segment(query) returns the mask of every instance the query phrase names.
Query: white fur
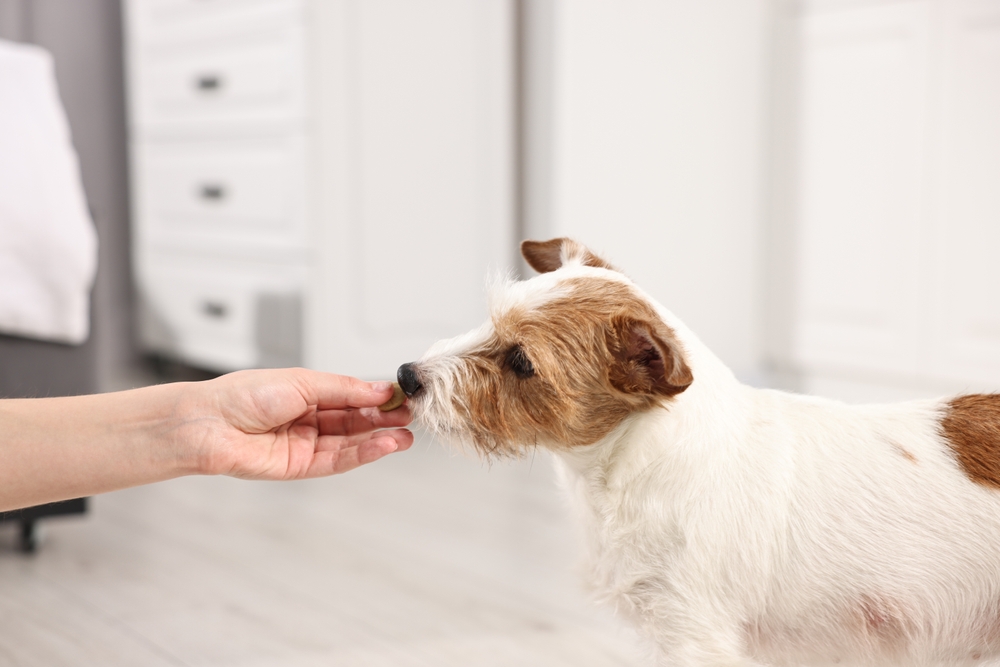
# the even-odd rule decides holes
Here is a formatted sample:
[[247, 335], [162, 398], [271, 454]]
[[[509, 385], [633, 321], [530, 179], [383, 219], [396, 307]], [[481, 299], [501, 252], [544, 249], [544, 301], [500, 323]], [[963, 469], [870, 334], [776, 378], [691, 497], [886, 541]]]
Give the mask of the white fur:
[[[680, 667], [708, 665], [982, 664], [1000, 650], [1000, 494], [972, 481], [963, 473], [939, 431], [943, 400], [860, 407], [741, 385], [727, 368], [672, 314], [643, 295], [680, 339], [695, 382], [662, 407], [631, 417], [601, 442], [558, 452], [561, 476], [586, 539], [586, 572], [589, 585], [654, 642], [661, 663]], [[442, 432], [459, 434], [462, 427], [449, 405], [458, 386], [461, 352], [490, 336], [489, 323], [472, 336], [436, 346], [421, 363], [433, 369], [429, 399], [416, 405], [418, 417], [435, 423]], [[533, 307], [568, 277], [598, 274], [632, 284], [619, 273], [572, 264], [527, 282], [499, 285], [493, 308]]]

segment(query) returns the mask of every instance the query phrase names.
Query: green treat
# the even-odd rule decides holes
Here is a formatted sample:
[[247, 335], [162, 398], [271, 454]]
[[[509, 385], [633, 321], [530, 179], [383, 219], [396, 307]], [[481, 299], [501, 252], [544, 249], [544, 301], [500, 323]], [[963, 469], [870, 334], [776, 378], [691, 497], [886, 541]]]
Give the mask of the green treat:
[[379, 409], [384, 412], [392, 411], [402, 406], [407, 397], [398, 383], [393, 383], [393, 395], [387, 402], [379, 406]]

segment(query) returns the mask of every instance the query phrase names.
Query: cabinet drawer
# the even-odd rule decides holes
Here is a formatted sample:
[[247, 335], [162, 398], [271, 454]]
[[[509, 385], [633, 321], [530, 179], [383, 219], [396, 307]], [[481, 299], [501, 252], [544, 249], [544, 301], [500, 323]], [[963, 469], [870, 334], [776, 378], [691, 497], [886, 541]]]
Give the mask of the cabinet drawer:
[[142, 341], [146, 348], [180, 358], [190, 363], [217, 370], [229, 370], [264, 365], [290, 365], [299, 363], [301, 340], [298, 303], [303, 280], [294, 269], [260, 268], [248, 263], [238, 264], [185, 258], [183, 259], [142, 261], [137, 271], [141, 305], [140, 329]]
[[216, 24], [220, 24], [266, 16], [270, 18], [285, 11], [298, 9], [301, 5], [301, 0], [212, 0], [208, 3], [204, 0], [132, 0], [131, 4], [135, 9], [147, 32], [164, 32], [177, 29], [194, 30]]
[[303, 28], [306, 10], [304, 0], [127, 0], [125, 5], [128, 30], [129, 59], [167, 53], [184, 53], [196, 49], [228, 48], [240, 44], [259, 42], [262, 36], [284, 32], [290, 28]]
[[278, 33], [267, 35], [251, 43], [232, 46], [186, 50], [182, 53], [160, 53], [143, 55], [139, 69], [141, 76], [136, 79], [136, 124], [143, 129], [154, 129], [187, 124], [287, 121], [296, 122], [305, 118], [303, 46], [301, 29], [287, 28]]
[[194, 241], [212, 239], [223, 242], [301, 244], [303, 239], [305, 198], [304, 185], [304, 141], [300, 136], [269, 141], [148, 143], [139, 145], [136, 154], [140, 207], [139, 226], [153, 239], [164, 236], [189, 238]]

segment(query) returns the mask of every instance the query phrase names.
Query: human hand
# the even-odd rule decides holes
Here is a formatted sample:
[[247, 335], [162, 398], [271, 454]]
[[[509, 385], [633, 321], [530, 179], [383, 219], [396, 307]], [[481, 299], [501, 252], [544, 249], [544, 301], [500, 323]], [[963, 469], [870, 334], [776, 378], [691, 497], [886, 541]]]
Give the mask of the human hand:
[[394, 452], [408, 449], [413, 441], [413, 434], [403, 427], [413, 419], [406, 405], [390, 412], [381, 412], [376, 408], [392, 397], [391, 383], [370, 383], [348, 377], [302, 369], [236, 371], [207, 382], [191, 384], [177, 408], [180, 424], [173, 433], [174, 441], [193, 447], [197, 470], [206, 474], [222, 474], [249, 479], [285, 480], [317, 477], [345, 472]]

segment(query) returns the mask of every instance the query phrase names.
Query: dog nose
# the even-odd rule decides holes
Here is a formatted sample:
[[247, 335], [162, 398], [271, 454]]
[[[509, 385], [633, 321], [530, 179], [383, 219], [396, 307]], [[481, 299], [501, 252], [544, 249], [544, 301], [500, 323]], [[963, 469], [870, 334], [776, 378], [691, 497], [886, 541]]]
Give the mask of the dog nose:
[[405, 363], [398, 368], [397, 375], [397, 379], [399, 384], [403, 391], [408, 397], [412, 397], [422, 390], [423, 386], [418, 377], [414, 363]]

